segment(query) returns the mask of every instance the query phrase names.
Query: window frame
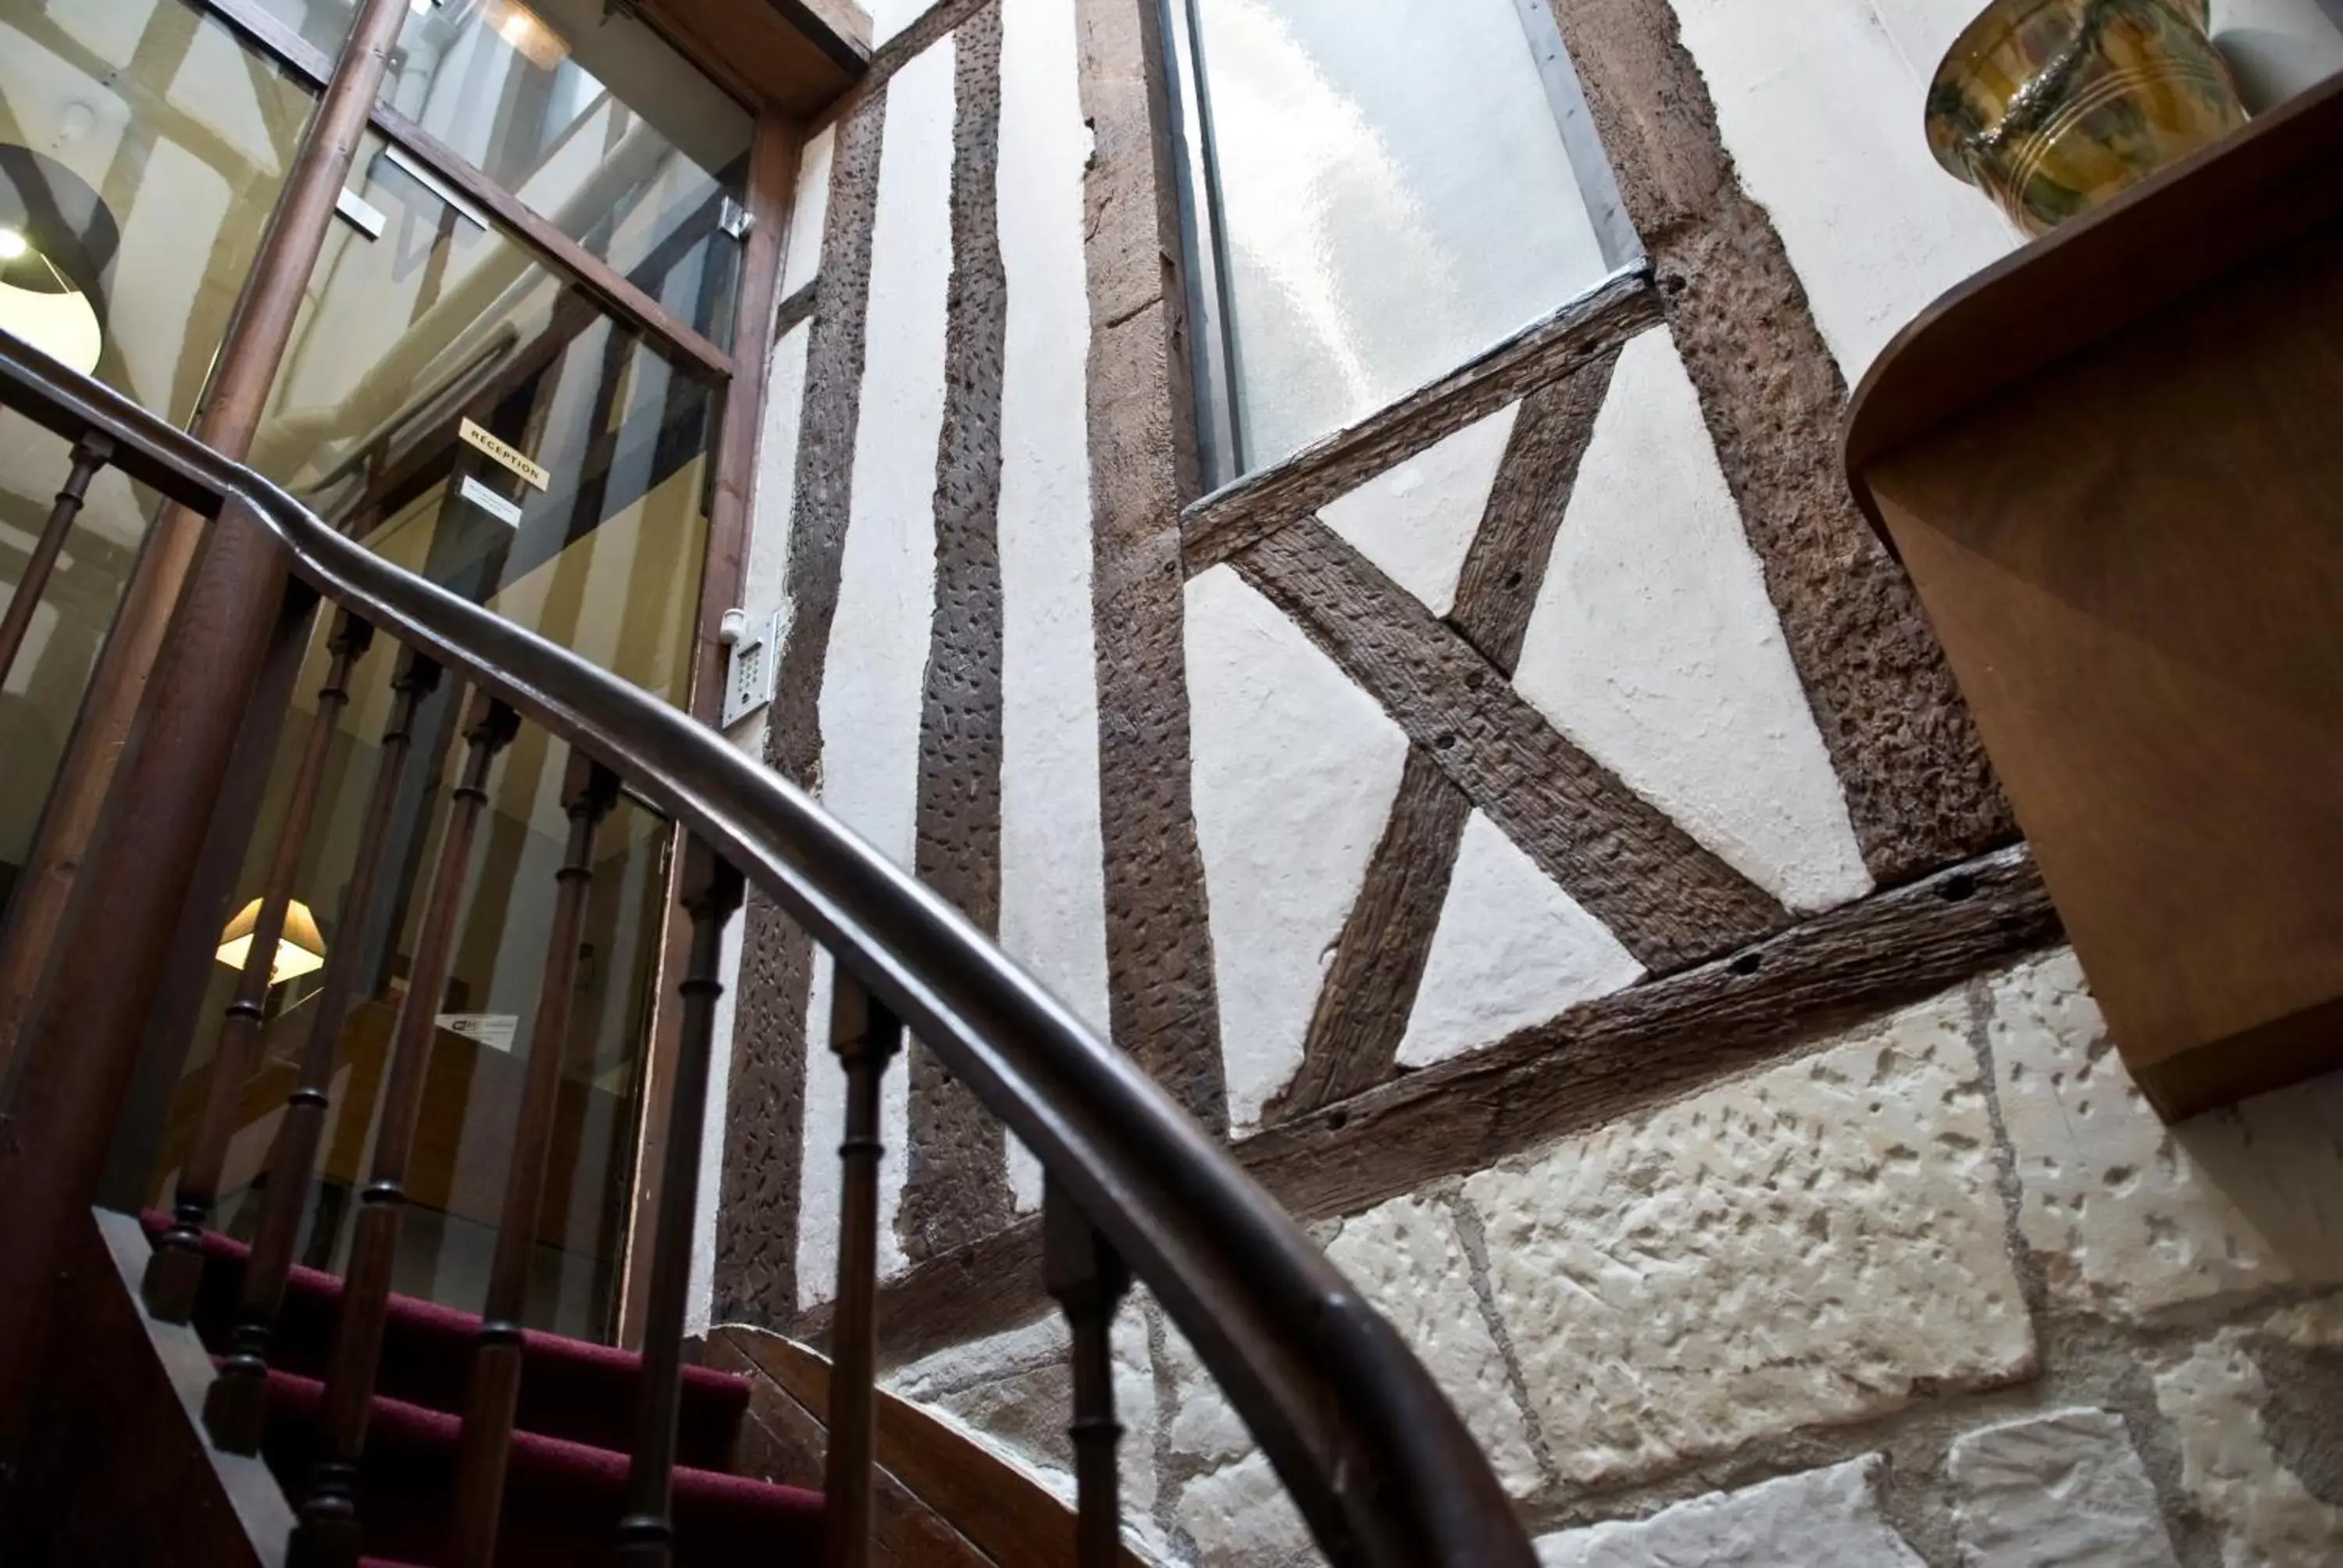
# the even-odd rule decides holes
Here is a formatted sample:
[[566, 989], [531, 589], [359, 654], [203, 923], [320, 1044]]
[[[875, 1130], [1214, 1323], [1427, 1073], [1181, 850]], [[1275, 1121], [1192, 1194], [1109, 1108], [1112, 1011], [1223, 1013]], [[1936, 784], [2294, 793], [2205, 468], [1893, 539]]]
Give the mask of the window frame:
[[[1189, 373], [1201, 486], [1208, 495], [1292, 459], [1285, 455], [1258, 463], [1247, 449], [1242, 408], [1243, 391], [1235, 376], [1239, 331], [1230, 280], [1232, 269], [1217, 142], [1203, 54], [1202, 0], [1158, 0], [1163, 31], [1172, 153], [1190, 332]], [[1511, 0], [1601, 251], [1606, 275], [1554, 301], [1548, 316], [1567, 310], [1646, 260], [1553, 10], [1552, 0]], [[1474, 345], [1459, 357], [1460, 366], [1498, 345]], [[1386, 409], [1413, 394], [1404, 392], [1383, 405]], [[1319, 432], [1315, 444], [1347, 426]]]

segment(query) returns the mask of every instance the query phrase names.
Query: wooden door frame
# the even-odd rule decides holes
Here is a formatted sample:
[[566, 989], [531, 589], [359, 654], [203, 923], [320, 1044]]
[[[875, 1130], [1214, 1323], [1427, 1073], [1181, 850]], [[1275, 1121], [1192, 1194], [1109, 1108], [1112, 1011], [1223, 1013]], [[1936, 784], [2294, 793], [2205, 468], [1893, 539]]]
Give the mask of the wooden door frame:
[[[745, 192], [751, 224], [744, 248], [734, 336], [735, 370], [726, 390], [710, 495], [689, 705], [693, 719], [714, 729], [720, 724], [727, 653], [718, 638], [723, 614], [739, 604], [745, 582], [748, 538], [753, 518], [755, 484], [781, 268], [806, 124], [768, 101], [759, 111]], [[670, 827], [665, 871], [667, 924], [655, 980], [655, 1004], [638, 1102], [628, 1213], [618, 1270], [618, 1343], [633, 1347], [640, 1339], [649, 1279], [649, 1245], [659, 1202], [681, 1019], [680, 999], [673, 990], [689, 953], [691, 925], [680, 904], [681, 844], [679, 831]], [[720, 1160], [720, 1142], [709, 1151]]]

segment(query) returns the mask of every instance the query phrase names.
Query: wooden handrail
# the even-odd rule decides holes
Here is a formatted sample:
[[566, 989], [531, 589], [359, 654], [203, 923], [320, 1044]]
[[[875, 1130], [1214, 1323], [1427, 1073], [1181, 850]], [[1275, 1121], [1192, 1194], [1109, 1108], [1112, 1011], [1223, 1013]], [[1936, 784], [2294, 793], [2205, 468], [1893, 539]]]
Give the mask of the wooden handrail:
[[113, 438], [115, 467], [209, 518], [235, 505], [284, 544], [297, 579], [492, 702], [541, 727], [605, 769], [759, 890], [834, 955], [840, 974], [927, 1046], [1039, 1158], [1051, 1182], [1179, 1326], [1267, 1453], [1331, 1561], [1390, 1568], [1530, 1568], [1535, 1560], [1500, 1483], [1453, 1409], [1407, 1346], [1233, 1158], [1125, 1055], [1101, 1040], [948, 902], [861, 840], [795, 785], [735, 750], [718, 733], [563, 648], [381, 558], [333, 530], [281, 489], [98, 384], [0, 333], [0, 400], [71, 442], [96, 433]]

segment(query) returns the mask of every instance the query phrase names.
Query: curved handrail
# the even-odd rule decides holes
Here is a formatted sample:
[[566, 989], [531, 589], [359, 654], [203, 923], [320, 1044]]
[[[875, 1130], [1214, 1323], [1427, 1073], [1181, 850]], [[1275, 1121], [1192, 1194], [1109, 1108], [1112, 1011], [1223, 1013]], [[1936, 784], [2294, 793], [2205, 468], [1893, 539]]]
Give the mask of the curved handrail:
[[438, 662], [625, 778], [634, 791], [703, 839], [822, 943], [1030, 1148], [1172, 1315], [1267, 1453], [1331, 1561], [1387, 1568], [1534, 1568], [1534, 1556], [1485, 1457], [1420, 1362], [1256, 1181], [1124, 1054], [1103, 1042], [949, 903], [863, 842], [795, 785], [743, 756], [714, 731], [554, 644], [366, 551], [277, 487], [129, 401], [0, 332], [0, 399], [70, 440], [95, 427], [116, 437], [117, 467], [209, 518], [240, 506], [289, 551], [292, 571], [325, 596]]

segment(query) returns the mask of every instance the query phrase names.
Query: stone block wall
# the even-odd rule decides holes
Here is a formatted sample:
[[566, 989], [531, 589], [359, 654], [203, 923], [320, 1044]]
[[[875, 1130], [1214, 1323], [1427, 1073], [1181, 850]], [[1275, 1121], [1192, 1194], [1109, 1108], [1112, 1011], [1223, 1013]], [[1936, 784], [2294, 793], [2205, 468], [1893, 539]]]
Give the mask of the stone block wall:
[[[2070, 954], [2057, 951], [1832, 1037], [1759, 1070], [1320, 1227], [1330, 1255], [1403, 1333], [1453, 1399], [1557, 1568], [1655, 1568], [1729, 1563], [1752, 1568], [2298, 1568], [2343, 1560], [2343, 1077], [2269, 1096], [2175, 1131], [2159, 1124], [2124, 1075]], [[1319, 1561], [1272, 1473], [1163, 1314], [1142, 1300], [1117, 1333], [1118, 1392], [1135, 1537], [1165, 1562], [1251, 1568]], [[890, 1380], [1066, 1490], [1064, 1330], [1050, 1318], [912, 1362]]]

